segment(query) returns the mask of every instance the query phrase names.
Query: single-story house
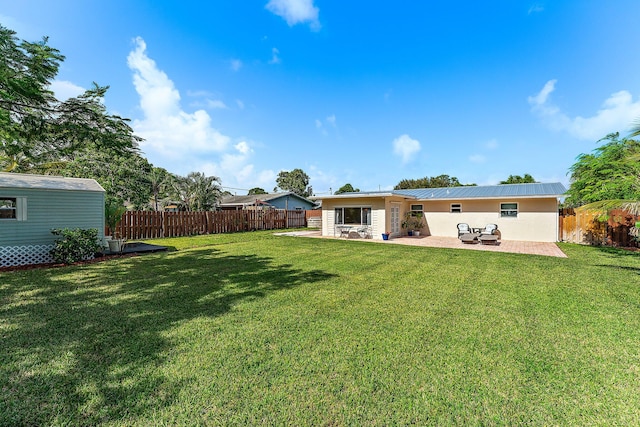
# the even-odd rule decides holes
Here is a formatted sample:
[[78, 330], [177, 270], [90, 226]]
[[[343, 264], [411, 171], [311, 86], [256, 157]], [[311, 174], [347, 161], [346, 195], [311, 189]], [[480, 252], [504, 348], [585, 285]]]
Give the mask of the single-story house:
[[399, 237], [406, 232], [400, 228], [407, 212], [422, 213], [424, 226], [420, 231], [425, 235], [458, 237], [457, 223], [466, 223], [473, 227], [483, 227], [488, 224], [497, 224], [502, 239], [509, 240], [552, 242], [558, 241], [559, 214], [558, 209], [559, 199], [567, 191], [561, 183], [533, 183], [486, 186], [472, 186], [347, 193], [315, 197], [322, 200], [322, 236], [339, 236], [342, 226], [351, 225], [361, 227], [368, 227], [374, 239], [382, 239], [382, 233], [390, 232], [392, 237]]
[[80, 228], [84, 229], [97, 228], [100, 240], [104, 239], [104, 189], [93, 179], [68, 178], [56, 176], [48, 176], [12, 173], [0, 173], [0, 267], [45, 263], [53, 261], [49, 253], [57, 237], [51, 233], [51, 229], [72, 228]]
[[255, 195], [231, 196], [222, 199], [219, 207], [223, 210], [240, 210], [271, 209], [298, 210], [311, 210], [316, 207], [316, 203], [292, 192], [286, 192], [284, 193], [275, 193]]

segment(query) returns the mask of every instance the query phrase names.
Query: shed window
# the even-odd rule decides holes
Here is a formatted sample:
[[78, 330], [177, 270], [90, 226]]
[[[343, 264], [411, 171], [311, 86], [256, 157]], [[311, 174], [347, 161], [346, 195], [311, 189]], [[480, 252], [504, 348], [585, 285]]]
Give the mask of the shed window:
[[343, 208], [335, 208], [335, 224], [352, 224], [371, 225], [371, 207], [345, 207]]
[[0, 198], [0, 219], [17, 219], [17, 198]]
[[462, 212], [462, 208], [460, 203], [454, 203], [450, 205], [450, 212], [453, 213], [460, 213]]
[[500, 206], [500, 216], [503, 217], [513, 217], [513, 218], [517, 217], [518, 213], [518, 204], [516, 203], [501, 203]]

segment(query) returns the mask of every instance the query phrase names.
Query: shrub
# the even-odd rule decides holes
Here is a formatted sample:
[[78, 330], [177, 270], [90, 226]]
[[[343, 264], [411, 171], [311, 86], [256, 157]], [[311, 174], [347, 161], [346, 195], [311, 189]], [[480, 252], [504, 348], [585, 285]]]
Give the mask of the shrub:
[[79, 261], [93, 258], [96, 252], [102, 249], [98, 242], [98, 230], [94, 228], [92, 229], [66, 229], [52, 229], [52, 234], [63, 237], [55, 242], [55, 246], [50, 252], [55, 262], [69, 264]]

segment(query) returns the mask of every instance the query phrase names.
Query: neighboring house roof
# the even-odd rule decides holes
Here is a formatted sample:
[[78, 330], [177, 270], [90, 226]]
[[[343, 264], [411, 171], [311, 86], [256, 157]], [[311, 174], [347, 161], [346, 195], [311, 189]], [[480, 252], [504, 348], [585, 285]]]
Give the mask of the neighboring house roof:
[[81, 191], [104, 192], [105, 190], [93, 179], [77, 178], [73, 178], [49, 175], [40, 175], [9, 173], [4, 173], [0, 172], [0, 188], [18, 188], [41, 189], [63, 190], [72, 191]]
[[316, 203], [292, 192], [287, 192], [285, 193], [275, 193], [251, 195], [235, 196], [230, 196], [222, 199], [220, 206], [254, 206], [258, 200], [258, 204], [269, 204], [269, 202], [285, 197], [293, 197], [306, 202], [312, 205]]
[[473, 186], [417, 189], [345, 193], [339, 195], [323, 196], [315, 197], [318, 199], [331, 199], [377, 197], [383, 197], [400, 196], [411, 199], [424, 200], [448, 200], [502, 198], [527, 198], [558, 197], [563, 196], [566, 192], [566, 188], [560, 183], [529, 183], [525, 184], [507, 184], [488, 186]]

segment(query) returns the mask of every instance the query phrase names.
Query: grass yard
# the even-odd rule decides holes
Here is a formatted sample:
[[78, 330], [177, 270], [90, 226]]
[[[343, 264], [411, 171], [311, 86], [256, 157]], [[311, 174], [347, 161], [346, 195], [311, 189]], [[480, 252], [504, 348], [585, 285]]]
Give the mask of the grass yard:
[[363, 242], [273, 236], [266, 232], [155, 240], [178, 250], [73, 267], [0, 273], [0, 425], [440, 425], [640, 425], [640, 254], [621, 250], [562, 245], [568, 259], [475, 251], [407, 247]]

